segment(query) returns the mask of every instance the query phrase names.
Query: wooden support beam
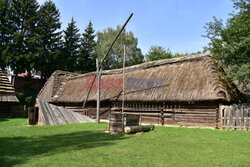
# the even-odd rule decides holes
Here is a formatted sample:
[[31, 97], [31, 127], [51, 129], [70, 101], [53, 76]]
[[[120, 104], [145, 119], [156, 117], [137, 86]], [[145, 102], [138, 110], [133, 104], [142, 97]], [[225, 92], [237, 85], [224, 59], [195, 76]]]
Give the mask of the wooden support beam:
[[99, 68], [98, 58], [96, 59], [96, 63], [97, 73], [96, 71], [97, 75], [97, 82], [98, 86], [97, 91], [97, 96], [96, 94], [97, 98], [97, 106], [96, 119], [96, 123], [100, 123], [100, 81], [101, 77], [100, 79], [101, 75], [101, 71], [100, 73]]
[[[130, 19], [132, 18], [133, 14], [132, 12], [129, 17], [122, 27], [121, 29], [113, 41], [109, 48], [107, 52], [101, 61], [98, 67], [99, 68], [103, 67], [102, 66], [102, 65], [109, 54], [109, 53], [111, 50], [113, 46], [119, 37], [122, 32], [125, 28]], [[87, 101], [90, 94], [90, 92], [92, 89], [92, 87], [94, 83], [97, 76], [95, 73], [94, 78], [91, 84], [90, 88], [88, 92], [85, 100], [83, 104], [82, 109], [84, 109]]]

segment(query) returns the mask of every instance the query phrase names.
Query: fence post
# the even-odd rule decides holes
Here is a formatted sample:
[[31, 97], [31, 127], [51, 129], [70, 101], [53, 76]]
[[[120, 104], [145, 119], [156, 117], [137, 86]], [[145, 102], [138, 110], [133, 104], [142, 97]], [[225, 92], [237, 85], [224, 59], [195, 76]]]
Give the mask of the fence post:
[[248, 104], [246, 107], [247, 112], [246, 110], [246, 120], [247, 118], [246, 123], [247, 126], [246, 129], [249, 130], [249, 125], [250, 127], [249, 123], [249, 119], [250, 119], [249, 115]]
[[235, 105], [235, 130], [239, 128], [239, 110], [237, 105]]

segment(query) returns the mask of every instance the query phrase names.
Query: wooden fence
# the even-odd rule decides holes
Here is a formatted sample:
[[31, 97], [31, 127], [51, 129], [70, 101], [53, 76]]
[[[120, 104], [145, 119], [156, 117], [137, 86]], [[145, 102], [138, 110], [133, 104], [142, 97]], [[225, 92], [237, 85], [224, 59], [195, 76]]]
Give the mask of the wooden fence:
[[249, 104], [238, 104], [240, 105], [233, 104], [235, 105], [227, 106], [221, 106], [220, 114], [221, 120], [220, 125], [221, 123], [221, 129], [241, 130], [249, 130], [250, 128], [250, 117], [249, 108]]

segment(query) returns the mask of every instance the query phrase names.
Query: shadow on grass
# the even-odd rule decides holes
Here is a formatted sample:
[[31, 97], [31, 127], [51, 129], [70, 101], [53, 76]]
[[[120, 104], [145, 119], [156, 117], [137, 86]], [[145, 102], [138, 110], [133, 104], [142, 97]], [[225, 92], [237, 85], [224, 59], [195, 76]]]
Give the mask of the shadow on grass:
[[9, 121], [9, 119], [5, 118], [0, 118], [0, 122]]
[[116, 135], [112, 135], [104, 133], [99, 132], [85, 131], [81, 131], [79, 132], [71, 133], [37, 137], [6, 137], [0, 138], [0, 166], [12, 166], [25, 163], [25, 161], [29, 160], [32, 156], [41, 155], [46, 156], [54, 154], [59, 153], [77, 150], [88, 149], [104, 146], [111, 145], [115, 143], [111, 141], [122, 140], [126, 138], [122, 134]]

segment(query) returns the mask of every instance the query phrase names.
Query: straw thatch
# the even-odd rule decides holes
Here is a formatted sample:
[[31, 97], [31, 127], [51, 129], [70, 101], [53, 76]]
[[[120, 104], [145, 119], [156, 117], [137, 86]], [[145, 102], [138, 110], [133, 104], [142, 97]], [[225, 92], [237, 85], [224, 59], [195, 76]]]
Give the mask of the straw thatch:
[[3, 72], [1, 68], [0, 71], [0, 102], [18, 102], [18, 100], [15, 94], [15, 91], [13, 87], [9, 81], [7, 77]]
[[42, 101], [48, 102], [52, 102], [52, 98], [56, 93], [61, 85], [65, 84], [64, 81], [65, 81], [69, 78], [79, 75], [74, 73], [63, 71], [58, 70], [54, 72], [45, 84], [39, 93], [37, 97]]
[[[228, 102], [239, 100], [239, 93], [235, 88], [220, 77], [221, 74], [212, 60], [210, 55], [194, 55], [183, 57], [149, 62], [124, 68], [125, 70], [125, 77], [135, 77], [136, 79], [143, 79], [141, 81], [146, 81], [144, 79], [158, 79], [162, 80], [162, 84], [160, 88], [147, 88], [146, 83], [139, 89], [125, 89], [125, 101], [173, 101], [184, 102], [207, 101], [213, 101], [220, 100]], [[39, 95], [38, 98], [42, 100], [45, 98], [47, 102], [64, 103], [82, 103], [85, 99], [88, 91], [87, 84], [87, 77], [95, 76], [93, 72], [82, 75], [77, 75], [62, 79], [58, 85], [57, 83], [58, 89], [51, 89], [51, 87], [55, 87], [55, 83], [51, 82], [53, 81], [57, 72], [50, 77], [48, 83]], [[101, 89], [101, 100], [113, 101], [122, 100], [122, 89]], [[104, 82], [108, 79], [121, 79], [118, 82], [122, 80], [123, 76], [122, 73], [122, 69], [111, 70], [103, 71], [102, 78]], [[92, 89], [88, 101], [96, 101], [96, 89]], [[127, 81], [125, 79], [125, 85], [127, 85]]]

